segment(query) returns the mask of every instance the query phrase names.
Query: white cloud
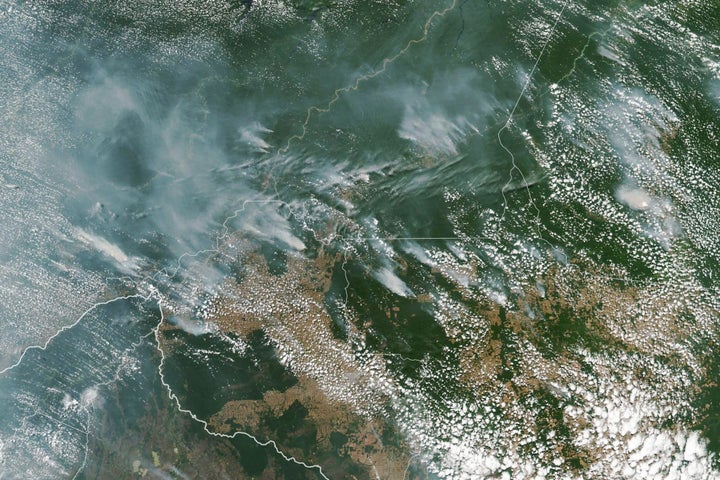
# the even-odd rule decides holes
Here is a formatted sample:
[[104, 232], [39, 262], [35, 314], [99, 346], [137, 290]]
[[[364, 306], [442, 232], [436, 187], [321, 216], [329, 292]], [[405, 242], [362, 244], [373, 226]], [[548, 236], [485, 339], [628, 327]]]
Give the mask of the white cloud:
[[114, 261], [120, 270], [126, 273], [133, 273], [140, 268], [141, 259], [129, 256], [123, 252], [121, 248], [102, 237], [92, 234], [81, 229], [76, 229], [76, 234], [77, 238], [87, 245], [103, 254]]
[[384, 267], [374, 274], [375, 278], [387, 288], [397, 295], [405, 297], [414, 296], [414, 294], [410, 288], [393, 272], [389, 269]]
[[616, 196], [618, 200], [634, 210], [639, 210], [643, 211], [648, 209], [652, 206], [653, 201], [649, 194], [645, 191], [639, 188], [633, 188], [625, 185], [621, 185], [616, 192]]

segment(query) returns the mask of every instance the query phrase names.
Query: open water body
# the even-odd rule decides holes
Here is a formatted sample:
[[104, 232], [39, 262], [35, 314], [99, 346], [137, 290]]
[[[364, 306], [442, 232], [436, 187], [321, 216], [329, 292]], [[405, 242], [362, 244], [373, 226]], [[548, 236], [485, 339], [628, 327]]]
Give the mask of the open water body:
[[718, 376], [720, 157], [720, 6], [713, 2], [559, 1], [505, 2], [472, 0], [414, 1], [297, 0], [189, 2], [3, 2], [0, 10], [0, 478], [551, 478], [718, 478], [720, 442]]

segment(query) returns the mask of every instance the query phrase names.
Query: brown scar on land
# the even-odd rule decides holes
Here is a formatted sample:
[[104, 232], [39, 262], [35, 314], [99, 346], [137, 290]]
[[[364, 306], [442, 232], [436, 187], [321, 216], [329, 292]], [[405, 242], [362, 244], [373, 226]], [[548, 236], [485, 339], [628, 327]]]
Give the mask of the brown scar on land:
[[[262, 330], [273, 343], [282, 363], [285, 356], [290, 359], [287, 365], [298, 380], [298, 384], [284, 391], [271, 390], [265, 392], [261, 400], [237, 400], [226, 403], [210, 420], [212, 427], [226, 434], [238, 428], [261, 433], [267, 429], [262, 418], [281, 416], [296, 400], [308, 410], [307, 417], [316, 428], [316, 440], [321, 450], [332, 452], [330, 433], [338, 432], [347, 437], [347, 443], [341, 447], [342, 453], [371, 471], [371, 478], [376, 470], [381, 478], [402, 478], [411, 456], [406, 445], [400, 439], [397, 445], [385, 445], [377, 432], [388, 428], [384, 407], [388, 401], [387, 395], [374, 385], [374, 377], [385, 364], [379, 355], [366, 360], [366, 364], [359, 364], [348, 342], [334, 337], [332, 330], [333, 319], [325, 307], [325, 296], [331, 287], [335, 267], [344, 260], [342, 253], [327, 254], [321, 246], [315, 259], [296, 253], [288, 253], [284, 274], [276, 275], [271, 274], [263, 255], [247, 247], [242, 238], [233, 238], [232, 243], [241, 246], [244, 280], [227, 279], [213, 305], [212, 321], [222, 330], [246, 338], [255, 331]], [[349, 336], [361, 336], [352, 322], [348, 321]], [[267, 437], [272, 439], [272, 432], [267, 431]]]
[[[263, 422], [263, 418], [280, 416], [295, 402], [302, 404], [308, 411], [308, 417], [316, 428], [315, 449], [322, 451], [332, 451], [331, 433], [338, 432], [347, 437], [347, 442], [339, 448], [339, 455], [348, 457], [371, 472], [374, 468], [381, 478], [401, 478], [410, 459], [406, 445], [392, 446], [385, 445], [377, 431], [385, 421], [380, 418], [368, 419], [355, 414], [340, 402], [330, 401], [312, 378], [301, 377], [298, 384], [284, 391], [271, 390], [266, 392], [262, 400], [241, 400], [229, 402], [209, 420], [210, 425], [219, 432], [230, 433], [234, 430], [233, 424], [238, 425], [271, 438], [273, 432], [268, 430]], [[289, 451], [299, 456], [301, 452]]]
[[[610, 266], [600, 266], [587, 259], [575, 259], [565, 266], [552, 265], [539, 278], [525, 282], [525, 287], [503, 307], [489, 300], [480, 302], [471, 310], [457, 315], [480, 317], [488, 329], [471, 342], [452, 335], [463, 330], [456, 328], [446, 329], [459, 354], [460, 382], [476, 391], [496, 394], [500, 401], [509, 404], [542, 391], [556, 382], [561, 385], [567, 382], [560, 370], [579, 372], [582, 367], [573, 342], [560, 329], [553, 356], [539, 355], [539, 343], [546, 340], [543, 328], [552, 328], [563, 316], [573, 322], [569, 328], [581, 328], [580, 339], [593, 336], [597, 348], [623, 351], [652, 358], [662, 353], [665, 362], [679, 367], [683, 360], [673, 348], [699, 329], [692, 318], [713, 315], [712, 309], [682, 302], [664, 292], [670, 287], [661, 283], [636, 283], [622, 281], [625, 273]], [[521, 350], [523, 360], [510, 381], [500, 382], [503, 365], [504, 342], [498, 331], [504, 331], [520, 344], [529, 346]], [[557, 446], [566, 460], [572, 459], [581, 470], [594, 461], [594, 453], [576, 448], [569, 442], [560, 442]], [[592, 427], [583, 415], [571, 417], [563, 414], [563, 423], [575, 434]], [[460, 318], [459, 324], [473, 325], [478, 319]], [[635, 375], [640, 379], [652, 374], [648, 371], [636, 370]], [[556, 428], [556, 420], [551, 418], [547, 424], [548, 428]]]

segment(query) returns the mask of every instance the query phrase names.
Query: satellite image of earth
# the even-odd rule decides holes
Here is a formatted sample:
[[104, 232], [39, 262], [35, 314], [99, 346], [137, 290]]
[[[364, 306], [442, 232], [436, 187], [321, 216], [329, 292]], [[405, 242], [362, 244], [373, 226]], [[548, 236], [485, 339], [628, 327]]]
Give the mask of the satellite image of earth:
[[0, 22], [0, 479], [276, 479], [281, 480], [720, 479], [720, 3], [712, 0], [332, 0], [1, 0]]

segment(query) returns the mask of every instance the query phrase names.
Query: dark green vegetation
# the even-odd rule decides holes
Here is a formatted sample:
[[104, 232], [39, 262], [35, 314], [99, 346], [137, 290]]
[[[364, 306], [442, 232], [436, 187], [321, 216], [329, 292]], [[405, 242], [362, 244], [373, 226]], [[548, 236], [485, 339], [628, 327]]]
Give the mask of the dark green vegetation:
[[[520, 475], [520, 465], [533, 466], [526, 477], [588, 475], [605, 478], [648, 477], [655, 451], [632, 463], [647, 438], [679, 438], [700, 430], [709, 450], [720, 455], [720, 399], [717, 336], [720, 265], [720, 6], [718, 2], [656, 1], [254, 0], [134, 2], [37, 2], [2, 11], [0, 101], [8, 112], [0, 120], [0, 288], [0, 318], [7, 324], [5, 364], [12, 364], [26, 344], [39, 343], [1, 382], [0, 459], [13, 458], [10, 474], [55, 479], [59, 471], [98, 478], [156, 475], [220, 478], [322, 478], [353, 478], [402, 477], [479, 478]], [[689, 475], [681, 440], [658, 444], [680, 476]], [[212, 330], [220, 315], [235, 315], [242, 335]], [[154, 336], [160, 303], [168, 315], [158, 334], [165, 354], [162, 373]], [[93, 302], [136, 292], [147, 300], [98, 306]], [[250, 434], [305, 463], [307, 468], [248, 438]], [[332, 277], [326, 290], [325, 276], [308, 270], [319, 264]], [[270, 281], [252, 283], [267, 265]]]

